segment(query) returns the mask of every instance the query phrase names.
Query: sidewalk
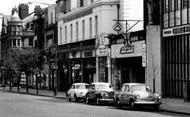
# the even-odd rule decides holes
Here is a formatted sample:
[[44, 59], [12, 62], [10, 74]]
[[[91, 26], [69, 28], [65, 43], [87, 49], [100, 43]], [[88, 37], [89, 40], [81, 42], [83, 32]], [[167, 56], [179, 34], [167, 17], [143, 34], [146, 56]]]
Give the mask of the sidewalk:
[[[61, 98], [65, 99], [66, 97], [66, 92], [64, 92], [58, 91], [56, 96], [54, 96], [54, 94], [53, 90], [40, 90], [39, 88], [38, 93], [37, 95], [37, 90], [35, 89], [29, 88], [28, 93], [26, 93], [26, 88], [20, 88], [19, 91], [19, 93], [17, 87], [12, 87], [12, 92], [16, 93], [29, 94], [34, 95], [45, 96], [52, 97]], [[2, 88], [4, 87], [0, 87], [0, 91], [10, 91], [10, 87], [5, 87], [5, 89]]]
[[[162, 100], [163, 104], [160, 105], [160, 111], [171, 112], [173, 113], [186, 114], [190, 115], [190, 102], [184, 102], [184, 100], [182, 99], [165, 98], [164, 98]], [[66, 98], [66, 94], [65, 92], [61, 92], [59, 91], [55, 97], [54, 94], [52, 90], [39, 90], [38, 93], [38, 95], [43, 96], [53, 97], [58, 98], [66, 99], [67, 97]], [[37, 95], [36, 89], [29, 89], [29, 93], [27, 94], [35, 95]], [[24, 88], [20, 88], [20, 92], [19, 93], [26, 94], [26, 89]], [[7, 87], [3, 90], [2, 86], [1, 88], [0, 86], [0, 91], [10, 91], [9, 87]], [[17, 92], [17, 87], [13, 87], [12, 90], [12, 92], [18, 93], [18, 90]]]

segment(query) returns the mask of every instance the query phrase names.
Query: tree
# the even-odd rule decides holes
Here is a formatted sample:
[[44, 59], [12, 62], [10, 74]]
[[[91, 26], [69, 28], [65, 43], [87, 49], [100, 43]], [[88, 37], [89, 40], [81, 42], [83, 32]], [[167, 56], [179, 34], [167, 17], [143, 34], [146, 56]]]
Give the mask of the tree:
[[5, 63], [5, 65], [8, 71], [14, 71], [15, 73], [20, 72], [25, 72], [26, 76], [26, 90], [28, 93], [28, 76], [31, 74], [33, 74], [37, 72], [41, 69], [42, 69], [43, 59], [44, 54], [43, 51], [38, 50], [31, 48], [15, 48], [13, 49], [9, 49], [8, 52], [8, 58]]

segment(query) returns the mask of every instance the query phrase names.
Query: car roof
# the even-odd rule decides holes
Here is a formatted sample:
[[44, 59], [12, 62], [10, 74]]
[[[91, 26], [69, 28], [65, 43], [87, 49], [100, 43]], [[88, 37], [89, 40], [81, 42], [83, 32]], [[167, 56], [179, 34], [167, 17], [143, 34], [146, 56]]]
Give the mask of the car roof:
[[90, 84], [84, 83], [73, 83], [73, 85], [88, 85]]
[[90, 84], [103, 84], [110, 85], [110, 83], [104, 82], [94, 82]]
[[141, 85], [148, 86], [146, 84], [142, 83], [125, 83], [122, 85], [131, 85], [129, 86], [136, 85]]

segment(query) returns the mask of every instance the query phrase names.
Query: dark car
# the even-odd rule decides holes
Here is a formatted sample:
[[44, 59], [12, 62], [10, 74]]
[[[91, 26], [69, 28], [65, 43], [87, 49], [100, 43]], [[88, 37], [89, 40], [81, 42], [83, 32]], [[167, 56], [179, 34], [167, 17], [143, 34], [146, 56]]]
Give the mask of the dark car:
[[99, 104], [97, 105], [103, 104], [107, 102], [111, 103], [112, 102], [114, 101], [114, 94], [112, 86], [108, 83], [102, 82], [93, 82], [95, 83], [91, 83], [88, 91], [86, 95], [86, 102], [87, 104], [94, 103]]
[[146, 84], [138, 83], [126, 83], [122, 85], [122, 90], [116, 93], [115, 94], [114, 99], [116, 103], [119, 108], [124, 105], [128, 105], [129, 106], [133, 109], [135, 109], [136, 106], [151, 106], [155, 108], [157, 110], [159, 109], [159, 105], [162, 104], [161, 99], [161, 97], [157, 94], [153, 93], [150, 88]]

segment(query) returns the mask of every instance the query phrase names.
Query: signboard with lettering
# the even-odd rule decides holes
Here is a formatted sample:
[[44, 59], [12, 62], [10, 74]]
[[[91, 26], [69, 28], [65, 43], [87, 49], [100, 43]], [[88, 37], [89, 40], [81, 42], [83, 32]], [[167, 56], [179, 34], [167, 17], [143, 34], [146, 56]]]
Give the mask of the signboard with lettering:
[[111, 46], [111, 58], [120, 58], [131, 57], [135, 57], [142, 56], [142, 51], [143, 53], [142, 48], [142, 44], [146, 42], [144, 41], [135, 41], [137, 42], [133, 42], [130, 46], [124, 46], [124, 44], [116, 44]]
[[101, 33], [103, 34], [100, 34], [97, 38], [97, 46], [98, 44], [97, 53], [96, 51], [97, 56], [107, 56], [108, 54], [108, 49], [107, 45], [109, 44], [109, 41], [107, 37], [106, 36], [108, 35]]
[[172, 36], [184, 34], [189, 34], [190, 32], [190, 25], [183, 25], [185, 26], [180, 26], [172, 28], [164, 29], [163, 32], [163, 37], [167, 37]]

